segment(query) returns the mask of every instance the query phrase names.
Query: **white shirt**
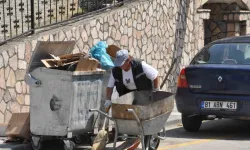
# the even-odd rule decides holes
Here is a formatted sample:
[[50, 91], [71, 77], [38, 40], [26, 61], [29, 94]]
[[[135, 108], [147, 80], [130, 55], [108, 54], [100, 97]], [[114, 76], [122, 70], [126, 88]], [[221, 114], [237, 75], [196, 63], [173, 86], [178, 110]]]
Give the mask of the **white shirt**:
[[[126, 71], [122, 70], [123, 82], [123, 83], [126, 87], [126, 88], [130, 90], [134, 90], [137, 89], [137, 88], [134, 81], [131, 67], [128, 71]], [[149, 78], [152, 82], [158, 75], [158, 71], [154, 68], [146, 63], [147, 62], [142, 61], [142, 68], [144, 72], [148, 79]], [[109, 79], [108, 86], [108, 87], [113, 88], [115, 85], [115, 80], [113, 76], [112, 71]]]

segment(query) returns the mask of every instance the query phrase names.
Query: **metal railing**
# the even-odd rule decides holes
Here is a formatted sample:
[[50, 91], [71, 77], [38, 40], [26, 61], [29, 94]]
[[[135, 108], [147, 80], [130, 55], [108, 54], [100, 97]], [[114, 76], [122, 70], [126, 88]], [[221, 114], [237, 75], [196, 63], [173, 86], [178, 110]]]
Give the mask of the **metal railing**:
[[86, 15], [90, 13], [102, 10], [116, 6], [121, 4], [127, 1], [132, 1], [130, 0], [116, 0], [118, 1], [112, 0], [0, 0], [0, 46], [10, 40], [17, 38], [21, 36], [26, 36], [34, 33], [36, 29], [45, 27], [53, 25], [73, 19], [77, 16]]

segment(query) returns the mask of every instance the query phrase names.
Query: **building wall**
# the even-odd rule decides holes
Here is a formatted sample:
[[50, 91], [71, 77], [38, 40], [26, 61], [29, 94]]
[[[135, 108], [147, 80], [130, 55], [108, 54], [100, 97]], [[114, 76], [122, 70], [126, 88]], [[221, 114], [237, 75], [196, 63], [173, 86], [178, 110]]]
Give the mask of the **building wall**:
[[76, 45], [73, 52], [76, 53], [82, 51], [87, 52], [93, 45], [102, 40], [107, 41], [108, 44], [113, 44], [129, 50], [132, 56], [143, 59], [154, 67], [158, 69], [161, 83], [172, 62], [173, 58], [179, 58], [169, 78], [164, 86], [163, 90], [175, 92], [177, 79], [180, 69], [189, 63], [192, 58], [199, 49], [203, 47], [204, 43], [204, 19], [209, 19], [209, 12], [206, 10], [197, 11], [197, 1], [187, 0], [149, 0], [147, 1], [134, 2], [130, 4], [126, 4], [122, 7], [112, 10], [106, 12], [96, 16], [84, 19], [78, 22], [44, 32], [39, 32], [35, 35], [22, 39], [18, 41], [12, 42], [0, 47], [0, 123], [8, 123], [12, 113], [19, 112], [25, 112], [29, 111], [30, 100], [29, 97], [30, 92], [29, 88], [24, 81], [24, 77], [32, 54], [35, 48], [37, 41], [76, 41]]
[[209, 20], [205, 20], [205, 44], [207, 44], [215, 40], [227, 37], [237, 36], [246, 34], [246, 20], [248, 19], [240, 19], [240, 16], [245, 13], [240, 12], [240, 6], [236, 3], [229, 4], [223, 3], [213, 3], [211, 4], [206, 4], [202, 7], [205, 9], [210, 9], [211, 11], [211, 15]]

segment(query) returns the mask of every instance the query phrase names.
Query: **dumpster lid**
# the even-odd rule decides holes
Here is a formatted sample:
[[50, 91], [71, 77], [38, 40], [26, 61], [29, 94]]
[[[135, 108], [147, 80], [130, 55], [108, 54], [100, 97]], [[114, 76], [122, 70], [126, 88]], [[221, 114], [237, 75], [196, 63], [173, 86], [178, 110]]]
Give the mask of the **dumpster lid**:
[[39, 67], [43, 67], [44, 65], [41, 60], [44, 59], [48, 59], [52, 58], [50, 54], [52, 54], [56, 56], [67, 54], [71, 54], [75, 46], [75, 41], [52, 41], [54, 42], [48, 41], [38, 41], [36, 47], [34, 51], [27, 71], [30, 72], [31, 72], [35, 69]]

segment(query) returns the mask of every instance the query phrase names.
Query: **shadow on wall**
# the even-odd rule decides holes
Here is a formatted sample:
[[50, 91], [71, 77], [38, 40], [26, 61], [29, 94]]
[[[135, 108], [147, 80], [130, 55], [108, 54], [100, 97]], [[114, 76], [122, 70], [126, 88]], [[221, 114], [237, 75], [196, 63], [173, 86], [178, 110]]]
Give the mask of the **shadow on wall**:
[[[172, 57], [173, 58], [172, 61], [174, 61], [174, 58], [178, 58], [177, 59], [176, 63], [171, 73], [172, 77], [173, 80], [168, 84], [169, 86], [170, 84], [169, 89], [171, 89], [171, 92], [175, 93], [176, 92], [178, 77], [182, 65], [181, 64], [181, 59], [184, 51], [185, 37], [186, 32], [187, 28], [187, 15], [190, 8], [190, 4], [192, 4], [193, 2], [190, 3], [190, 0], [182, 1], [184, 0], [177, 0], [179, 1], [175, 3], [179, 3], [178, 15], [176, 24], [175, 41], [174, 49]], [[180, 13], [181, 12], [183, 13]]]

